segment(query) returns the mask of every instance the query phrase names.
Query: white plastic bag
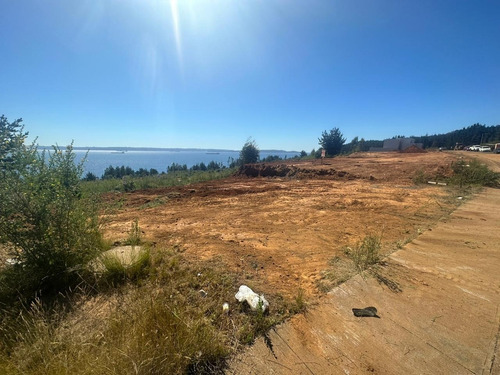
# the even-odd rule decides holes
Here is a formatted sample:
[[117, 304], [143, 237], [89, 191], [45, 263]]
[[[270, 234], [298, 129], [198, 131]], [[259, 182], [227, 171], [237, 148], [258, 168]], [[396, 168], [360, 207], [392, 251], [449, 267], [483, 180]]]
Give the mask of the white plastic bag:
[[260, 307], [264, 313], [269, 307], [269, 302], [265, 299], [264, 295], [259, 295], [251, 290], [247, 285], [241, 285], [238, 292], [236, 293], [235, 298], [240, 302], [246, 301], [254, 312], [256, 310]]

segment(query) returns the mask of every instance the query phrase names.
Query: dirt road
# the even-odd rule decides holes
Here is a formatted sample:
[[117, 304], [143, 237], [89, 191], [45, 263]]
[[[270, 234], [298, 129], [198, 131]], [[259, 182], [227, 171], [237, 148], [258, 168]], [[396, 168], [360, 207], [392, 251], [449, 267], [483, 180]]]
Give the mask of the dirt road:
[[[228, 374], [361, 374], [368, 373], [391, 374], [500, 374], [500, 277], [500, 189], [486, 189], [479, 196], [463, 205], [436, 226], [388, 257], [383, 273], [400, 287], [400, 292], [391, 291], [372, 277], [357, 276], [331, 291], [326, 299], [303, 315], [297, 316], [270, 333], [267, 340], [260, 340], [251, 348], [234, 359]], [[375, 305], [381, 319], [354, 317], [351, 308], [361, 308]], [[498, 161], [489, 154], [483, 158], [494, 166]]]

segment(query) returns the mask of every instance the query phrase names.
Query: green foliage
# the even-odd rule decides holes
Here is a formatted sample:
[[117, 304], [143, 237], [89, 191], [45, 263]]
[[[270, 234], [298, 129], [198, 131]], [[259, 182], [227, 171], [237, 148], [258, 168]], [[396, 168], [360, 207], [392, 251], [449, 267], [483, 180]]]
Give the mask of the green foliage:
[[[3, 295], [10, 293], [18, 293], [27, 296], [37, 292], [48, 293], [57, 292], [77, 283], [81, 275], [78, 271], [99, 252], [102, 245], [98, 219], [96, 201], [82, 194], [80, 180], [83, 170], [83, 162], [75, 165], [75, 155], [71, 145], [64, 151], [57, 147], [47, 156], [45, 152], [39, 153], [35, 145], [27, 146], [17, 144], [17, 148], [9, 150], [9, 165], [1, 171], [0, 188], [0, 242], [7, 246], [14, 264], [3, 270], [0, 276], [0, 291]], [[17, 134], [22, 139], [23, 133]]]
[[0, 118], [0, 171], [5, 169], [14, 162], [14, 156], [23, 145], [28, 133], [23, 131], [22, 119], [17, 119], [10, 124], [4, 114]]
[[263, 162], [271, 162], [283, 160], [282, 159], [280, 156], [276, 155], [270, 155], [261, 160]]
[[356, 267], [359, 271], [363, 271], [367, 269], [380, 261], [380, 257], [381, 241], [379, 237], [375, 236], [367, 236], [353, 248], [347, 248], [346, 253], [348, 256], [354, 263]]
[[[153, 176], [158, 175], [158, 171], [156, 169], [152, 168], [149, 170], [142, 168], [136, 171], [132, 169], [132, 168], [128, 166], [114, 167], [110, 165], [110, 166], [106, 168], [100, 179], [114, 179], [128, 177], [138, 177]], [[89, 172], [84, 180], [88, 181], [92, 181], [97, 178], [90, 179], [86, 177], [90, 175], [95, 176]]]
[[476, 159], [468, 160], [469, 161], [462, 159], [452, 164], [453, 175], [450, 181], [450, 183], [463, 187], [469, 185], [474, 185], [496, 187], [499, 185], [500, 174], [492, 171], [485, 165]]
[[323, 131], [322, 135], [318, 140], [319, 145], [326, 151], [327, 156], [334, 156], [340, 154], [342, 147], [346, 140], [343, 135], [338, 128], [333, 128], [329, 132]]
[[369, 151], [370, 147], [382, 147], [383, 145], [383, 141], [365, 140], [364, 138], [358, 139], [357, 135], [350, 143], [345, 144], [342, 146], [342, 150], [341, 152], [345, 154], [348, 154], [356, 152], [364, 152]]
[[125, 192], [131, 192], [135, 190], [136, 188], [136, 186], [133, 179], [131, 177], [127, 176], [126, 176], [121, 180], [122, 186], [122, 190]]
[[131, 188], [135, 189], [149, 189], [165, 187], [182, 186], [207, 181], [225, 178], [233, 174], [236, 170], [229, 168], [219, 169], [221, 170], [199, 171], [179, 171], [166, 174], [164, 173], [156, 176], [134, 177], [130, 176], [123, 180], [111, 179], [92, 181], [89, 182], [83, 181], [82, 186], [84, 192], [101, 193], [116, 191], [124, 192]]
[[223, 167], [221, 163], [218, 163], [214, 161], [210, 161], [208, 165], [207, 166], [207, 170], [211, 171], [215, 171], [218, 170], [223, 169]]
[[256, 163], [259, 159], [260, 152], [254, 140], [249, 139], [244, 145], [241, 150], [240, 153], [240, 161], [241, 165], [252, 163]]
[[87, 172], [87, 173], [83, 179], [85, 181], [94, 181], [98, 179], [98, 177], [94, 174], [90, 172]]
[[182, 165], [174, 162], [174, 163], [167, 167], [167, 171], [168, 173], [180, 171], [187, 171], [188, 169], [186, 164], [184, 164]]
[[206, 171], [207, 169], [207, 167], [205, 163], [201, 162], [201, 163], [193, 165], [191, 168], [191, 170], [196, 171]]

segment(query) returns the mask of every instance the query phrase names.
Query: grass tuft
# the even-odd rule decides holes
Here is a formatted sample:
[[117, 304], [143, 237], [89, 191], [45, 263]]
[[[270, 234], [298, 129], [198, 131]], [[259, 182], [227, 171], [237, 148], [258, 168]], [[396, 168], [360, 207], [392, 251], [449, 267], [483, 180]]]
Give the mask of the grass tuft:
[[129, 245], [134, 246], [139, 245], [141, 242], [141, 230], [139, 226], [138, 219], [136, 219], [132, 222], [130, 231], [127, 240], [125, 241], [125, 245]]
[[350, 259], [354, 262], [355, 267], [361, 272], [367, 269], [380, 261], [380, 256], [381, 242], [380, 238], [376, 236], [371, 235], [366, 237], [353, 248], [347, 248], [346, 253]]
[[101, 262], [105, 270], [102, 277], [102, 281], [109, 285], [116, 286], [124, 283], [128, 281], [137, 281], [145, 277], [149, 274], [149, 270], [151, 262], [150, 250], [146, 248], [142, 248], [137, 252], [132, 248], [132, 254], [125, 259], [114, 253], [106, 253], [101, 256]]

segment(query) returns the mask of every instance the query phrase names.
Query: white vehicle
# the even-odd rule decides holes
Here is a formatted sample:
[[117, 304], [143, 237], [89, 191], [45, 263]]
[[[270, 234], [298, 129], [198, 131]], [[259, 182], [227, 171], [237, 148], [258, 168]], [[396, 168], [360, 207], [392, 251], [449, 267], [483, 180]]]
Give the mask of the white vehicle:
[[490, 152], [491, 150], [492, 149], [488, 146], [480, 146], [478, 150], [480, 152]]
[[482, 146], [478, 145], [474, 145], [469, 147], [469, 151], [479, 151], [479, 148]]

